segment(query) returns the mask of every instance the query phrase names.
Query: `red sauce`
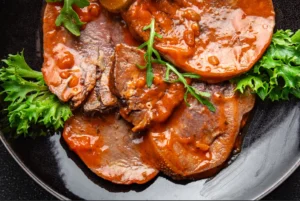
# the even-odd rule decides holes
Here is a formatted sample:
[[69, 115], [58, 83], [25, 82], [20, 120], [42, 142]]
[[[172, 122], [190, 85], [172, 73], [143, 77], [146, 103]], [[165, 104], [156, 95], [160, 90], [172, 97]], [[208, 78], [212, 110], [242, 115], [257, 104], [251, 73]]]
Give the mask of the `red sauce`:
[[85, 22], [86, 23], [90, 22], [98, 18], [101, 12], [101, 8], [98, 2], [96, 0], [95, 2], [91, 2], [89, 6], [84, 8], [80, 8], [76, 6], [73, 6], [73, 8], [79, 16], [81, 21]]
[[65, 72], [62, 72], [59, 74], [62, 79], [68, 79], [66, 78], [70, 77], [71, 73], [69, 72], [63, 71]]
[[[76, 70], [74, 67], [78, 63], [78, 59], [75, 58], [78, 57], [78, 53], [68, 46], [74, 38], [71, 34], [62, 27], [57, 27], [55, 24], [56, 19], [58, 16], [62, 8], [62, 4], [56, 3], [48, 3], [45, 10], [44, 17], [44, 24], [43, 28], [44, 32], [44, 62], [42, 70], [45, 80], [51, 91], [55, 93], [63, 101], [67, 101], [77, 93], [72, 90], [72, 88], [78, 86], [79, 82], [74, 82], [74, 78], [75, 76], [78, 80], [81, 76], [81, 71]], [[69, 87], [64, 89], [60, 89], [61, 84], [65, 82]], [[68, 84], [70, 80], [70, 76], [72, 80], [72, 84]]]
[[253, 108], [255, 99], [253, 95], [249, 94], [244, 96], [234, 92], [233, 86], [227, 86], [227, 91], [223, 92], [218, 89], [212, 91], [212, 102], [216, 108], [216, 112], [213, 113], [204, 106], [198, 103], [194, 98], [190, 97], [188, 100], [191, 106], [189, 107], [183, 102], [175, 111], [171, 117], [165, 123], [157, 124], [149, 129], [149, 135], [147, 135], [143, 144], [145, 155], [151, 154], [159, 164], [159, 168], [169, 175], [177, 179], [188, 178], [201, 178], [211, 172], [215, 173], [220, 165], [226, 162], [232, 151], [235, 145], [235, 141], [244, 122], [244, 114], [248, 113]]
[[[158, 170], [154, 168], [153, 163], [165, 171], [171, 170], [170, 175], [175, 174], [192, 177], [201, 172], [210, 170], [214, 172], [220, 164], [228, 158], [240, 127], [244, 126], [246, 118], [241, 119], [242, 114], [249, 111], [241, 111], [239, 104], [242, 98], [236, 95], [229, 98], [214, 92], [212, 102], [218, 106], [216, 113], [211, 113], [207, 108], [190, 98], [191, 104], [190, 108], [183, 103], [178, 107], [172, 117], [166, 122], [157, 124], [151, 128], [141, 147], [133, 142], [131, 127], [122, 120], [116, 118], [114, 113], [93, 118], [75, 114], [66, 124], [63, 136], [71, 149], [76, 152], [88, 167], [102, 178], [121, 184], [144, 183], [156, 176]], [[204, 3], [195, 0], [187, 1], [177, 1], [182, 3], [181, 8], [171, 6], [163, 0], [159, 1], [138, 0], [137, 3], [144, 2], [135, 11], [141, 27], [148, 24], [152, 16], [156, 18], [164, 39], [156, 41], [155, 46], [168, 58], [185, 70], [202, 74], [205, 80], [212, 82], [223, 80], [245, 71], [244, 66], [222, 66], [241, 54], [245, 54], [249, 49], [257, 54], [236, 59], [251, 65], [264, 50], [270, 38], [268, 34], [273, 25], [272, 5], [266, 2], [236, 0], [233, 8], [229, 8], [221, 1], [217, 1], [216, 9], [210, 9], [207, 2], [216, 2], [211, 0]], [[84, 82], [83, 75], [86, 73], [82, 67], [89, 54], [83, 55], [82, 43], [87, 40], [92, 43], [100, 42], [86, 37], [85, 33], [77, 39], [62, 27], [56, 27], [55, 21], [62, 7], [60, 3], [51, 3], [46, 6], [44, 21], [44, 61], [43, 72], [46, 82], [52, 91], [57, 94], [62, 101], [67, 101], [82, 92], [88, 94], [89, 90], [83, 88]], [[112, 34], [111, 40], [117, 43], [122, 42], [136, 47], [139, 43], [131, 36], [126, 24], [119, 19], [109, 15], [103, 11], [97, 1], [93, 1], [89, 7], [81, 9], [74, 6], [75, 11], [79, 14], [81, 20], [87, 23], [82, 29], [87, 32], [95, 30], [93, 22], [103, 18], [102, 25], [115, 23], [116, 29], [109, 30]], [[152, 114], [156, 122], [164, 122], [169, 116], [169, 112], [173, 109], [170, 103], [174, 102], [176, 97], [170, 96], [163, 97], [165, 90], [158, 94], [146, 88], [147, 92], [143, 91], [139, 96], [143, 100], [159, 98]], [[233, 45], [227, 42], [234, 39], [232, 34], [226, 35], [227, 26], [224, 21], [228, 22], [228, 10], [235, 15], [229, 20], [239, 36], [243, 31], [243, 37], [239, 38], [241, 45]], [[265, 23], [267, 30], [257, 35], [254, 33], [257, 27], [248, 27], [244, 34], [245, 23], [242, 20], [257, 20], [260, 16]], [[160, 76], [155, 76], [154, 85], [163, 88], [166, 84]], [[145, 87], [146, 81], [143, 77], [135, 82], [136, 90]], [[201, 28], [199, 21], [210, 27], [206, 31]], [[204, 56], [199, 61], [192, 56], [196, 54]], [[248, 99], [249, 105], [253, 106], [254, 100], [252, 96]], [[191, 115], [188, 111], [193, 109], [197, 107], [196, 114]], [[182, 26], [172, 29], [175, 22]], [[155, 104], [150, 100], [148, 108]], [[255, 43], [255, 48], [246, 46]], [[235, 144], [240, 146], [240, 137]], [[175, 86], [170, 90], [179, 91]], [[199, 119], [194, 118], [194, 115], [200, 115]], [[173, 32], [179, 36], [173, 38]], [[219, 12], [212, 18], [214, 12]], [[250, 35], [245, 34], [250, 30]], [[196, 130], [190, 131], [191, 127]], [[160, 8], [163, 12], [158, 12]]]
[[[179, 83], [168, 83], [164, 81], [166, 70], [164, 66], [156, 64], [152, 65], [154, 77], [153, 84], [150, 88], [146, 85], [146, 71], [137, 68], [136, 63], [143, 66], [146, 65], [144, 57], [146, 51], [139, 50], [136, 48], [124, 45], [117, 45], [115, 49], [116, 50], [115, 57], [115, 65], [113, 73], [115, 78], [114, 85], [119, 98], [123, 100], [123, 103], [120, 107], [120, 115], [135, 126], [131, 129], [135, 132], [143, 130], [147, 127], [151, 127], [154, 122], [164, 122], [171, 115], [174, 108], [182, 102], [185, 90], [183, 85]], [[172, 79], [176, 79], [175, 75], [171, 73], [170, 78]]]
[[68, 51], [64, 52], [63, 52], [59, 54], [57, 54], [56, 58], [56, 62], [57, 66], [61, 69], [69, 69], [73, 67], [75, 63], [74, 58], [74, 56]]
[[79, 83], [79, 78], [75, 76], [73, 76], [70, 80], [68, 84], [69, 87], [72, 88], [76, 87]]
[[270, 43], [275, 23], [275, 14], [271, 0], [206, 0], [202, 1], [192, 0], [178, 0], [176, 1], [164, 0], [155, 1], [151, 0], [137, 0], [123, 15], [125, 20], [129, 25], [133, 33], [147, 42], [150, 33], [143, 31], [143, 27], [149, 25], [153, 17], [156, 21], [156, 31], [164, 37], [156, 40], [155, 46], [163, 56], [172, 62], [178, 67], [188, 72], [193, 72], [199, 74], [203, 80], [213, 83], [224, 81], [247, 71], [254, 65], [264, 52]]
[[152, 179], [158, 174], [158, 170], [153, 167], [147, 158], [143, 159], [141, 157], [141, 151], [140, 143], [143, 138], [134, 135], [130, 130], [130, 127], [123, 119], [117, 119], [115, 112], [101, 117], [87, 117], [77, 114], [68, 120], [66, 123], [63, 135], [64, 139], [72, 150], [78, 154], [83, 161], [94, 173], [103, 178], [119, 184], [130, 184], [135, 183], [142, 184], [147, 182]]
[[[73, 7], [82, 21], [86, 23], [82, 28], [81, 37], [75, 37], [62, 26], [58, 27], [54, 24], [62, 8], [62, 4], [58, 3], [48, 3], [45, 10], [43, 22], [44, 40], [44, 62], [42, 70], [45, 80], [51, 91], [59, 97], [64, 102], [71, 100], [75, 108], [83, 102], [90, 91], [94, 88], [96, 81], [96, 68], [98, 57], [97, 46], [101, 46], [101, 51], [108, 51], [103, 54], [107, 57], [112, 56], [114, 47], [110, 43], [105, 41], [105, 37], [112, 37], [113, 42], [120, 43], [124, 42], [128, 44], [137, 46], [138, 44], [130, 34], [126, 24], [119, 18], [115, 18], [102, 9], [97, 0], [90, 0], [90, 5], [84, 8], [80, 8], [76, 6]], [[103, 38], [100, 32], [106, 32]], [[95, 37], [89, 36], [95, 33]], [[107, 47], [109, 43], [112, 47]]]

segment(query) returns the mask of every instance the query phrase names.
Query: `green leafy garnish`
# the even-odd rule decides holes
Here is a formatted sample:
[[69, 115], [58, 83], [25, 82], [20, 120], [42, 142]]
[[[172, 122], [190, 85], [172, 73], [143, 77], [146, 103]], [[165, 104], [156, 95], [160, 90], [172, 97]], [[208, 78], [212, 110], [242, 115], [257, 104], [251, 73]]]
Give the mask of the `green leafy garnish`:
[[79, 8], [83, 8], [90, 5], [88, 4], [90, 4], [88, 0], [47, 0], [45, 1], [49, 3], [58, 2], [64, 2], [64, 5], [59, 15], [56, 20], [56, 26], [60, 26], [62, 25], [73, 34], [76, 36], [80, 36], [80, 30], [81, 26], [85, 24], [85, 23], [81, 21], [78, 15], [74, 10], [72, 6], [75, 5], [79, 7]]
[[[146, 48], [145, 58], [146, 64], [145, 66], [137, 65], [140, 69], [147, 69], [146, 81], [148, 87], [151, 87], [154, 77], [152, 63], [157, 63], [163, 65], [167, 68], [165, 77], [165, 81], [174, 83], [175, 82], [179, 82], [183, 84], [186, 89], [186, 92], [184, 97], [185, 103], [189, 106], [187, 98], [189, 94], [195, 98], [202, 104], [206, 106], [210, 111], [215, 112], [216, 110], [213, 104], [207, 99], [211, 96], [210, 93], [204, 92], [198, 90], [194, 87], [188, 84], [186, 78], [199, 79], [200, 77], [199, 75], [192, 73], [182, 73], [177, 70], [173, 65], [161, 59], [161, 57], [157, 50], [153, 47], [154, 43], [155, 37], [162, 38], [162, 36], [155, 32], [155, 21], [156, 20], [152, 19], [151, 23], [142, 30], [150, 30], [149, 40], [142, 44], [139, 49]], [[178, 78], [175, 80], [170, 80], [170, 72], [173, 72]]]
[[295, 97], [300, 98], [300, 30], [295, 34], [290, 30], [282, 31], [284, 30], [278, 30], [273, 36], [272, 41], [270, 46], [264, 55], [250, 71], [232, 80], [237, 85], [236, 89], [242, 93], [249, 87], [256, 94], [263, 100], [268, 98], [273, 101], [284, 100], [288, 100], [291, 94], [295, 96]]
[[8, 59], [3, 61], [5, 65], [0, 70], [0, 86], [2, 89], [0, 95], [6, 96], [5, 97], [4, 101], [9, 103], [7, 110], [8, 112], [8, 117], [11, 127], [16, 129], [18, 135], [28, 136], [28, 130], [31, 125], [35, 125], [37, 124], [46, 126], [48, 128], [52, 128], [56, 129], [63, 127], [64, 123], [72, 114], [71, 110], [68, 104], [63, 103], [53, 94], [49, 90], [44, 81], [42, 73], [34, 70], [29, 67], [24, 58], [23, 52], [15, 55], [9, 55]]
[[211, 98], [211, 94], [207, 92], [203, 92], [188, 84], [187, 80], [185, 78], [199, 79], [200, 77], [199, 75], [191, 73], [180, 73], [174, 66], [167, 62], [160, 60], [159, 60], [155, 62], [165, 65], [167, 68], [167, 73], [166, 71], [165, 81], [170, 82], [170, 70], [171, 71], [176, 75], [177, 75], [178, 79], [174, 81], [171, 81], [172, 82], [181, 82], [184, 86], [186, 89], [185, 96], [184, 94], [184, 99], [187, 105], [190, 106], [187, 100], [187, 98], [189, 94], [191, 95], [199, 101], [197, 102], [199, 102], [207, 107], [210, 111], [215, 112], [216, 110], [214, 106], [207, 98]]
[[152, 66], [152, 58], [153, 54], [159, 59], [161, 59], [159, 54], [157, 50], [153, 47], [155, 37], [162, 38], [162, 36], [156, 33], [155, 30], [155, 20], [153, 19], [149, 25], [143, 28], [143, 31], [150, 30], [150, 33], [149, 40], [142, 44], [139, 48], [142, 49], [146, 47], [146, 52], [144, 58], [145, 56], [146, 65], [144, 66], [139, 65], [137, 66], [141, 69], [145, 69], [146, 67], [147, 71], [146, 78], [148, 88], [149, 87], [151, 87], [154, 77]]

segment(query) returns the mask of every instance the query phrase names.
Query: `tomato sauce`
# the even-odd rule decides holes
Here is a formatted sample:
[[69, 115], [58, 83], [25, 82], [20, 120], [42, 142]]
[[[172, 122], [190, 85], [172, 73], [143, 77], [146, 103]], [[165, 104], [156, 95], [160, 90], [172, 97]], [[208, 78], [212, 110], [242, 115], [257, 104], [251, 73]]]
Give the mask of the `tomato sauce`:
[[275, 23], [275, 13], [271, 0], [207, 0], [203, 1], [191, 0], [178, 0], [174, 1], [166, 0], [138, 0], [122, 15], [134, 34], [146, 41], [149, 39], [149, 32], [143, 31], [143, 27], [149, 25], [153, 17], [156, 21], [156, 32], [162, 35], [162, 39], [156, 39], [155, 46], [164, 57], [173, 63], [178, 67], [188, 72], [193, 72], [200, 75], [202, 80], [212, 83], [220, 82], [231, 78], [247, 71], [253, 66], [262, 55], [270, 43], [272, 36]]
[[[216, 112], [211, 112], [204, 106], [200, 104], [192, 97], [189, 98], [190, 108], [184, 102], [175, 110], [173, 114], [165, 123], [157, 124], [149, 129], [149, 133], [145, 138], [143, 144], [145, 156], [151, 155], [158, 163], [159, 168], [165, 173], [176, 179], [181, 179], [186, 178], [195, 179], [204, 177], [211, 173], [215, 173], [222, 164], [226, 162], [232, 151], [235, 145], [235, 141], [244, 122], [244, 115], [248, 113], [254, 107], [255, 98], [252, 94], [242, 95], [234, 91], [233, 85], [225, 85], [224, 89], [215, 86], [211, 88], [212, 97], [211, 100], [216, 108]], [[195, 85], [200, 91], [202, 85]]]
[[142, 184], [147, 182], [152, 179], [158, 174], [158, 170], [147, 160], [147, 157], [141, 157], [141, 149], [140, 142], [143, 142], [143, 137], [135, 134], [130, 131], [130, 126], [123, 120], [118, 118], [115, 112], [101, 117], [86, 117], [83, 115], [77, 114], [67, 121], [64, 131], [63, 136], [71, 150], [73, 150], [94, 173], [103, 178], [119, 184], [130, 184], [135, 183]]
[[[130, 45], [137, 46], [138, 44], [131, 35], [125, 23], [121, 20], [119, 16], [110, 14], [102, 8], [97, 0], [90, 0], [90, 6], [83, 8], [73, 7], [82, 21], [86, 23], [82, 28], [80, 37], [74, 36], [62, 26], [56, 27], [55, 22], [62, 8], [62, 4], [58, 3], [48, 3], [46, 7], [43, 20], [44, 42], [44, 62], [42, 70], [46, 83], [51, 91], [59, 97], [63, 102], [71, 101], [73, 107], [77, 107], [82, 104], [87, 97], [89, 93], [95, 86], [97, 78], [97, 67], [101, 68], [104, 66], [99, 63], [99, 55], [103, 54], [105, 64], [109, 63], [114, 53], [114, 48], [116, 44], [123, 42]], [[111, 68], [107, 65], [103, 67]], [[101, 69], [103, 72], [105, 69]]]
[[[42, 71], [46, 82], [52, 92], [65, 102], [70, 101], [75, 108], [81, 105], [96, 85], [98, 71], [104, 72], [105, 65], [99, 65], [99, 62], [112, 63], [116, 44], [123, 43], [133, 46], [139, 45], [136, 39], [148, 40], [148, 33], [143, 31], [143, 27], [149, 24], [152, 17], [156, 19], [156, 29], [164, 38], [155, 40], [155, 46], [164, 56], [183, 70], [197, 73], [207, 82], [219, 82], [240, 74], [250, 69], [268, 46], [274, 25], [274, 12], [271, 0], [255, 0], [251, 1], [241, 0], [209, 0], [205, 1], [191, 0], [178, 0], [174, 1], [160, 0], [137, 0], [129, 10], [123, 13], [124, 21], [117, 15], [112, 15], [102, 8], [96, 0], [91, 0], [91, 5], [83, 9], [73, 6], [81, 20], [87, 23], [82, 28], [81, 37], [75, 37], [63, 27], [56, 27], [55, 21], [62, 8], [61, 3], [48, 3], [44, 15], [44, 63]], [[183, 87], [175, 87], [168, 91], [162, 77], [163, 71], [159, 73], [154, 68], [154, 84], [160, 89], [159, 93], [146, 87], [145, 75], [133, 82], [134, 75], [131, 70], [114, 77], [120, 81], [122, 76], [127, 76], [128, 80], [119, 86], [128, 89], [124, 96], [135, 90], [141, 90], [133, 96], [142, 100], [133, 99], [132, 105], [147, 102], [146, 107], [154, 106], [151, 115], [156, 122], [148, 128], [148, 133], [134, 133], [131, 126], [113, 112], [89, 118], [83, 114], [76, 114], [66, 122], [63, 137], [68, 145], [94, 173], [103, 178], [119, 184], [143, 184], [154, 178], [160, 170], [176, 179], [195, 179], [216, 173], [229, 156], [234, 147], [240, 145], [240, 138], [236, 137], [248, 118], [244, 115], [250, 111], [254, 104], [254, 97], [251, 93], [243, 96], [233, 91], [232, 87], [218, 91], [213, 91], [211, 100], [218, 110], [214, 114], [192, 97], [188, 97], [190, 108], [182, 101]], [[136, 109], [131, 111], [121, 108], [120, 112], [124, 117], [141, 112]], [[200, 92], [210, 87], [199, 87]], [[130, 61], [135, 68], [135, 62]], [[133, 86], [131, 91], [130, 82]]]

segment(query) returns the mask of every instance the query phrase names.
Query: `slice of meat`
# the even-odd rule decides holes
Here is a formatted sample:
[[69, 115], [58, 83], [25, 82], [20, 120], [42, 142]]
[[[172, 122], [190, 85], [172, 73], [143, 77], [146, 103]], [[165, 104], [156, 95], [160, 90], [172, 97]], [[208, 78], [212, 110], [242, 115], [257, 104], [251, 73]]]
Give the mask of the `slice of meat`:
[[[128, 30], [118, 15], [110, 16], [106, 11], [101, 9], [97, 0], [89, 0], [92, 2], [90, 6], [83, 9], [75, 8], [81, 19], [87, 23], [82, 31], [80, 37], [75, 37], [62, 27], [56, 27], [55, 21], [61, 9], [61, 4], [53, 3], [48, 3], [45, 10], [43, 30], [44, 32], [44, 62], [42, 70], [45, 80], [51, 91], [57, 95], [64, 102], [70, 101], [74, 107], [78, 107], [87, 99], [84, 108], [86, 112], [95, 111], [102, 111], [115, 106], [117, 102], [116, 97], [109, 91], [109, 74], [111, 70], [115, 44], [122, 42], [130, 44], [137, 44], [130, 35]], [[93, 90], [96, 84], [96, 90]]]
[[121, 12], [121, 11], [126, 9], [133, 1], [134, 0], [100, 0], [101, 5], [105, 8], [111, 12], [118, 13], [116, 12]]
[[145, 61], [144, 56], [145, 52], [134, 47], [130, 47], [122, 44], [116, 46], [115, 59], [115, 64], [113, 72], [115, 80], [114, 79], [116, 94], [121, 100], [121, 104], [120, 113], [122, 117], [134, 125], [133, 132], [139, 131], [149, 126], [155, 122], [164, 122], [171, 114], [174, 108], [183, 100], [184, 88], [182, 84], [176, 83], [171, 84], [164, 81], [164, 78], [166, 70], [164, 66], [155, 64], [153, 66], [154, 78], [153, 85], [149, 89], [146, 84], [146, 70], [140, 70], [137, 66], [137, 64], [141, 65], [145, 65]]
[[[112, 76], [109, 74], [111, 74], [111, 70], [110, 68], [106, 68], [103, 72], [99, 72], [99, 78], [97, 79], [95, 88], [92, 90], [83, 108], [85, 113], [91, 113], [96, 112], [105, 113], [109, 112], [117, 106], [117, 98], [112, 94], [111, 89], [114, 86], [111, 86], [112, 80], [111, 81]], [[108, 65], [111, 66], [112, 64]]]
[[116, 118], [116, 114], [112, 113], [110, 114], [92, 118], [83, 116], [78, 114], [70, 118], [66, 123], [63, 135], [64, 138], [71, 150], [73, 150], [92, 171], [99, 176], [105, 179], [118, 184], [134, 184], [132, 183], [142, 184], [147, 182], [152, 179], [158, 174], [158, 170], [156, 169], [146, 160], [141, 160], [140, 143], [143, 139], [130, 131], [130, 127], [124, 120]]
[[[64, 102], [71, 100], [74, 107], [78, 107], [83, 102], [90, 91], [94, 88], [96, 81], [96, 66], [98, 53], [92, 47], [90, 51], [90, 43], [85, 43], [85, 37], [76, 38], [62, 27], [56, 27], [55, 21], [61, 10], [62, 4], [52, 3], [48, 3], [44, 13], [43, 25], [44, 39], [44, 62], [42, 70], [46, 83], [51, 91], [59, 97]], [[96, 3], [92, 3], [89, 7], [86, 12], [79, 13], [80, 17], [87, 16], [86, 21], [93, 21], [100, 13], [100, 6]], [[94, 17], [91, 16], [91, 10], [93, 10]]]
[[143, 27], [149, 25], [153, 17], [156, 21], [156, 31], [164, 37], [155, 41], [155, 48], [167, 59], [183, 70], [199, 74], [203, 80], [212, 83], [223, 81], [231, 78], [247, 71], [254, 65], [264, 52], [270, 43], [275, 23], [275, 13], [273, 7], [272, 0], [206, 0], [202, 1], [194, 0], [137, 0], [127, 11], [123, 13], [123, 17], [128, 24], [133, 34], [144, 41], [148, 40], [149, 36], [149, 31], [143, 31]]
[[211, 173], [216, 171], [229, 157], [233, 149], [237, 135], [243, 125], [244, 117], [253, 108], [255, 101], [255, 96], [250, 93], [242, 95], [234, 91], [234, 86], [230, 84], [210, 85], [206, 85], [202, 83], [194, 83], [193, 86], [202, 91], [210, 92], [212, 95], [211, 101], [216, 106], [216, 112], [212, 113], [204, 106], [191, 97], [187, 98], [190, 104], [190, 108], [183, 102], [165, 124], [158, 124], [149, 129], [149, 133], [146, 137], [143, 144], [144, 150], [148, 155], [152, 155], [153, 161], [157, 163], [159, 168], [165, 173], [176, 179], [195, 179], [208, 176]]
[[110, 77], [110, 73], [112, 65], [112, 56], [109, 57], [109, 59], [104, 59], [103, 53], [101, 50], [98, 62], [97, 77], [95, 88], [93, 89], [88, 97], [86, 102], [84, 105], [84, 112], [89, 113], [98, 111], [99, 112], [103, 113], [109, 111], [114, 108], [117, 104], [117, 99], [112, 93], [110, 90], [110, 82], [111, 84]]

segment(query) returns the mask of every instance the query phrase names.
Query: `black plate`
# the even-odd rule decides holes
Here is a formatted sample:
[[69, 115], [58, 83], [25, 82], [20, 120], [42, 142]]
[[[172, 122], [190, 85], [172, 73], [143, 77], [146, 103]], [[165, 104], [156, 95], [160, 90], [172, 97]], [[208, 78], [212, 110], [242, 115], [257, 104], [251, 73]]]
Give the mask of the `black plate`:
[[[223, 170], [214, 178], [187, 183], [176, 183], [162, 176], [145, 185], [119, 186], [106, 181], [96, 176], [69, 150], [59, 134], [34, 140], [21, 138], [16, 140], [9, 140], [1, 134], [1, 139], [11, 154], [27, 173], [44, 188], [58, 198], [63, 199], [180, 199], [260, 199], [281, 183], [300, 165], [300, 102], [292, 100], [288, 102], [273, 103], [269, 102], [258, 102], [255, 108], [250, 122], [244, 131], [246, 135], [243, 145], [243, 150], [239, 156], [230, 166]], [[42, 0], [0, 0], [1, 43], [0, 56], [2, 58], [9, 53], [16, 53], [24, 48], [26, 58], [30, 65], [38, 69], [42, 65], [41, 26], [41, 16], [43, 5]], [[274, 0], [277, 16], [277, 28], [297, 30], [300, 26], [300, 0]]]

